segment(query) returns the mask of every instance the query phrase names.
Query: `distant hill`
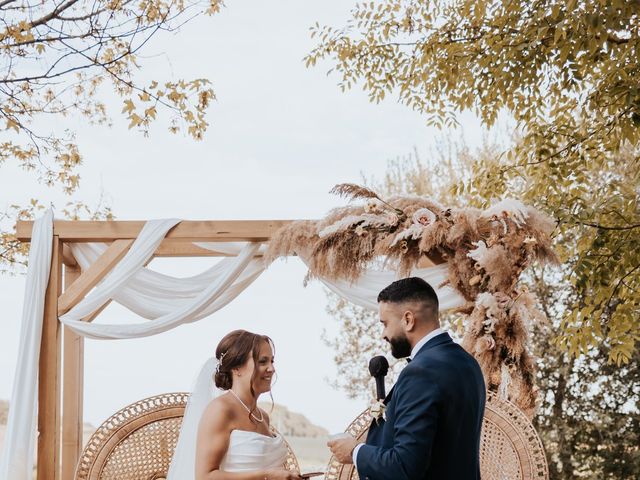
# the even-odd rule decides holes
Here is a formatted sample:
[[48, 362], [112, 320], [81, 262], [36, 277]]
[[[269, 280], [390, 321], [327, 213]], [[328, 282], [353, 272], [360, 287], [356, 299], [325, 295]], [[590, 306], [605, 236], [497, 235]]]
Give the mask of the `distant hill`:
[[9, 403], [5, 400], [0, 400], [0, 447], [4, 443], [4, 439], [5, 435], [6, 425], [8, 417], [8, 407]]
[[[327, 430], [310, 422], [304, 415], [290, 411], [287, 407], [275, 403], [272, 411], [271, 404], [261, 402], [260, 406], [268, 413], [272, 424], [287, 440], [296, 454], [303, 470], [315, 470], [325, 465], [329, 458], [330, 453], [326, 445]], [[3, 444], [8, 416], [8, 401], [0, 399], [0, 446]], [[84, 442], [86, 443], [96, 428], [88, 423], [84, 423]]]
[[271, 425], [275, 427], [283, 436], [310, 437], [327, 437], [328, 431], [322, 427], [315, 425], [308, 420], [303, 414], [292, 412], [286, 407], [275, 403], [271, 412], [271, 403], [260, 402], [259, 406], [269, 414]]
[[0, 400], [0, 425], [6, 425], [8, 417], [8, 410], [9, 402], [6, 400]]

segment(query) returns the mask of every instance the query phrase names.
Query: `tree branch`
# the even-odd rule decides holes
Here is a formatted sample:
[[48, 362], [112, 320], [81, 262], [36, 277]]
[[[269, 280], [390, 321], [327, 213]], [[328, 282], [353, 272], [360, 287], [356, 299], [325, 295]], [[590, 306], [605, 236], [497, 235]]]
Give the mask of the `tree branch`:
[[46, 23], [51, 20], [58, 17], [59, 13], [63, 12], [78, 2], [80, 0], [69, 0], [69, 1], [57, 7], [50, 13], [36, 20], [29, 25], [33, 28]]
[[576, 223], [586, 226], [592, 227], [604, 230], [609, 230], [620, 231], [629, 230], [637, 228], [640, 228], [640, 224], [634, 224], [627, 226], [607, 226], [599, 224], [586, 222], [577, 221]]

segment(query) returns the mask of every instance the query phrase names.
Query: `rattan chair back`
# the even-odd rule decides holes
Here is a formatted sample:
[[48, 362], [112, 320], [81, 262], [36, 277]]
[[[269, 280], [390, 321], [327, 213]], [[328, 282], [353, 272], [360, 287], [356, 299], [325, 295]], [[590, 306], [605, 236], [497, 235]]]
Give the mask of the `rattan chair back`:
[[[480, 464], [482, 480], [548, 480], [549, 476], [546, 458], [540, 438], [526, 415], [513, 403], [500, 399], [494, 392], [488, 392], [480, 445]], [[333, 456], [329, 463], [325, 480], [358, 480], [358, 475], [353, 465], [342, 465]], [[346, 431], [361, 441], [365, 441], [371, 419], [368, 409], [353, 421]]]
[[[90, 438], [84, 449], [76, 469], [75, 480], [156, 480], [165, 479], [178, 438], [184, 412], [188, 398], [188, 393], [168, 393], [144, 399], [127, 406], [113, 415], [102, 424]], [[287, 443], [288, 454], [284, 467], [293, 471], [299, 471], [298, 462], [289, 444]]]

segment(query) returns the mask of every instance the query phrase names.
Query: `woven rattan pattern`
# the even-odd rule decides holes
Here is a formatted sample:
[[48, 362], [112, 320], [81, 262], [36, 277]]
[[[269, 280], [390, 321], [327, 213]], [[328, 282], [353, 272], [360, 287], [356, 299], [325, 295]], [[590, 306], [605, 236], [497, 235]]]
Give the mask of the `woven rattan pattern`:
[[[188, 393], [169, 393], [148, 398], [129, 405], [113, 415], [100, 426], [89, 440], [78, 463], [75, 476], [76, 480], [158, 480], [166, 477], [172, 455], [176, 445], [182, 420], [188, 397]], [[289, 444], [285, 442], [288, 450], [284, 467], [293, 471], [299, 471], [298, 462]]]
[[[481, 474], [482, 480], [548, 480], [549, 476], [547, 462], [542, 444], [532, 424], [522, 411], [512, 403], [501, 399], [493, 392], [488, 392], [481, 439], [480, 452]], [[324, 480], [358, 480], [358, 475], [353, 465], [342, 465], [332, 456]], [[365, 440], [371, 418], [367, 409], [350, 424], [346, 431], [361, 441]]]

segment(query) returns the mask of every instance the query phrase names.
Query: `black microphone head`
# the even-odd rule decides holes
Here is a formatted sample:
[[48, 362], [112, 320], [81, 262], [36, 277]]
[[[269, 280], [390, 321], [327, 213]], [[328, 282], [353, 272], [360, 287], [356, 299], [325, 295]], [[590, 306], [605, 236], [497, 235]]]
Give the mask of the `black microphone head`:
[[369, 363], [369, 370], [370, 374], [374, 377], [384, 377], [388, 372], [389, 364], [385, 356], [380, 355], [372, 358]]

